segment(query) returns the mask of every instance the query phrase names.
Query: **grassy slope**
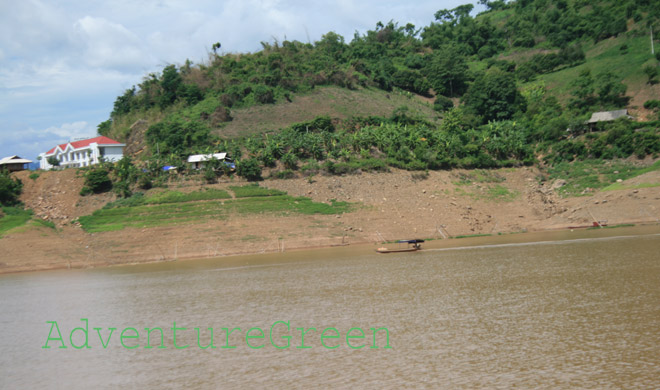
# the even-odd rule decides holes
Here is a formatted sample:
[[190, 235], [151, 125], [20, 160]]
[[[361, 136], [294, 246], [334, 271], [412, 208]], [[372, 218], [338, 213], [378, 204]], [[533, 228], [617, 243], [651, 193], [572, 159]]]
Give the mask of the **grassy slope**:
[[18, 231], [16, 229], [24, 226], [29, 223], [35, 226], [45, 226], [54, 230], [55, 226], [52, 222], [48, 222], [34, 217], [32, 211], [16, 207], [1, 207], [2, 212], [0, 215], [0, 239], [4, 235], [12, 231]]
[[271, 190], [256, 186], [244, 186], [242, 187], [230, 187], [236, 198], [231, 200], [228, 193], [222, 190], [193, 192], [185, 194], [171, 191], [156, 196], [118, 201], [108, 207], [95, 211], [92, 215], [80, 217], [79, 221], [86, 232], [98, 232], [120, 230], [128, 227], [142, 228], [193, 223], [214, 219], [226, 219], [231, 213], [246, 214], [268, 213], [281, 215], [296, 214], [334, 214], [348, 212], [352, 206], [341, 201], [329, 204], [314, 202], [308, 198], [291, 196], [281, 191]]
[[[636, 110], [644, 120], [649, 112], [641, 107], [645, 101], [651, 99], [657, 99], [660, 95], [660, 83], [652, 86], [646, 83], [647, 77], [643, 70], [644, 65], [657, 63], [651, 51], [651, 45], [647, 27], [629, 22], [629, 31], [624, 34], [595, 43], [588, 39], [581, 42], [586, 58], [584, 63], [575, 67], [561, 69], [551, 73], [537, 76], [537, 80], [543, 81], [549, 94], [556, 97], [562, 104], [567, 104], [571, 96], [571, 83], [580, 73], [584, 69], [590, 69], [593, 76], [606, 71], [612, 71], [627, 87], [626, 95], [632, 98], [628, 107]], [[541, 42], [536, 47], [528, 49], [520, 48], [512, 48], [501, 53], [497, 58], [501, 60], [513, 61], [520, 64], [529, 60], [534, 54], [545, 54], [558, 51], [558, 49], [548, 49], [545, 42]], [[493, 24], [498, 25], [513, 14], [513, 10], [508, 9], [486, 13], [482, 17], [488, 16]], [[486, 61], [470, 62], [471, 70], [483, 69]], [[624, 44], [628, 45], [627, 53], [619, 49]], [[656, 42], [656, 51], [659, 46]]]
[[649, 172], [655, 171], [660, 169], [660, 160], [649, 166], [642, 166], [631, 163], [627, 161], [613, 160], [604, 162], [599, 160], [584, 160], [586, 161], [564, 162], [548, 169], [549, 177], [551, 180], [558, 179], [563, 179], [567, 181], [566, 185], [562, 187], [559, 191], [563, 196], [570, 196], [591, 195], [594, 190], [615, 190], [631, 188], [654, 187], [657, 183], [646, 183], [638, 185], [631, 185], [627, 186], [623, 184], [617, 183], [617, 179], [625, 180], [633, 178]]
[[[650, 40], [648, 36], [630, 37], [623, 35], [615, 38], [611, 38], [588, 46], [584, 46], [586, 57], [585, 63], [575, 67], [563, 69], [555, 72], [539, 76], [538, 79], [544, 81], [549, 92], [563, 102], [570, 98], [571, 86], [571, 81], [578, 77], [582, 69], [590, 69], [593, 76], [602, 72], [611, 71], [627, 85], [627, 95], [632, 97], [631, 106], [641, 106], [651, 95], [660, 96], [660, 90], [657, 85], [652, 87], [646, 84], [647, 77], [643, 71], [644, 64], [656, 63], [650, 52]], [[622, 54], [620, 47], [625, 43], [628, 47], [627, 54]]]
[[371, 115], [388, 116], [398, 107], [408, 106], [410, 115], [419, 115], [426, 118], [437, 119], [437, 114], [432, 108], [432, 101], [406, 92], [387, 92], [373, 88], [363, 88], [356, 90], [350, 90], [337, 87], [318, 87], [308, 94], [295, 96], [291, 102], [281, 102], [274, 104], [262, 105], [232, 110], [231, 114], [234, 119], [221, 128], [216, 130], [216, 134], [228, 138], [270, 131], [274, 131], [287, 127], [292, 124], [310, 120], [322, 115], [327, 115], [333, 118], [345, 119], [356, 116], [367, 116]]

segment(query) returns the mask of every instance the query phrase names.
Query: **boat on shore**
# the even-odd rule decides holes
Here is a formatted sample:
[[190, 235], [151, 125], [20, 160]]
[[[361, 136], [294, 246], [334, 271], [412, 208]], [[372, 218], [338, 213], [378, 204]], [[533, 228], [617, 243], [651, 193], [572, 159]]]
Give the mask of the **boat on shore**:
[[573, 229], [590, 228], [603, 227], [607, 227], [608, 225], [607, 221], [595, 221], [590, 225], [570, 226], [569, 225], [568, 229]]
[[412, 240], [400, 240], [395, 243], [400, 244], [407, 244], [405, 247], [393, 248], [392, 249], [384, 247], [381, 247], [375, 250], [379, 253], [389, 253], [412, 252], [422, 250], [421, 245], [425, 240], [417, 239]]

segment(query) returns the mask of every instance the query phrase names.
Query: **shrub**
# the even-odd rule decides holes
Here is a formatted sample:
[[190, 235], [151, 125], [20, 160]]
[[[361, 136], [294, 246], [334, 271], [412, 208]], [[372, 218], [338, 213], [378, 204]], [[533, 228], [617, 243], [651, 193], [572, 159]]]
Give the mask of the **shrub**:
[[434, 110], [440, 112], [444, 112], [454, 107], [454, 106], [453, 102], [449, 98], [442, 95], [437, 95], [435, 100], [434, 103]]
[[658, 66], [655, 64], [649, 64], [645, 66], [644, 66], [643, 70], [645, 74], [646, 74], [648, 79], [647, 82], [648, 84], [653, 85], [657, 83], [656, 79], [658, 75]]
[[429, 178], [429, 174], [428, 170], [424, 170], [426, 171], [419, 172], [415, 172], [411, 174], [411, 178], [414, 182], [419, 181], [427, 180]]
[[209, 166], [207, 166], [204, 170], [203, 176], [205, 181], [209, 184], [212, 184], [217, 182], [217, 176], [214, 170], [214, 169]]
[[0, 170], [0, 205], [11, 206], [19, 203], [18, 198], [22, 191], [22, 182], [18, 179], [12, 178], [8, 172], [4, 170]]
[[86, 186], [83, 186], [79, 192], [80, 196], [87, 196], [92, 194], [93, 192], [90, 187]]
[[648, 100], [643, 104], [644, 108], [649, 109], [660, 109], [660, 100]]
[[262, 85], [258, 85], [254, 90], [255, 100], [259, 103], [265, 104], [274, 103], [274, 94], [271, 88]]
[[278, 179], [291, 179], [296, 177], [295, 172], [289, 169], [285, 169], [285, 170], [277, 172], [274, 176]]
[[249, 158], [251, 159], [244, 160], [238, 163], [237, 170], [237, 175], [245, 178], [249, 181], [254, 181], [262, 179], [262, 170], [257, 160], [253, 158]]
[[298, 157], [294, 154], [290, 152], [288, 152], [282, 156], [281, 160], [285, 167], [289, 170], [293, 170], [297, 169]]
[[112, 189], [113, 185], [110, 179], [108, 174], [108, 170], [104, 168], [96, 168], [88, 171], [85, 175], [85, 186], [89, 188], [90, 191], [94, 193], [99, 193], [106, 192]]
[[138, 182], [138, 186], [140, 189], [147, 190], [153, 187], [153, 184], [150, 178], [145, 174], [143, 174], [139, 176]]

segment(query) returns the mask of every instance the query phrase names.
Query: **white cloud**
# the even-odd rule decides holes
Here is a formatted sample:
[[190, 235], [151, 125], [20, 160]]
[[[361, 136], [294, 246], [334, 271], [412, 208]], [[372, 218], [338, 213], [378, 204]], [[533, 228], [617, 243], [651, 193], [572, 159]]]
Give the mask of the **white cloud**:
[[41, 57], [53, 50], [58, 50], [67, 45], [67, 19], [62, 10], [47, 3], [36, 0], [12, 1], [7, 10], [0, 11], [0, 42], [10, 53], [31, 58]]
[[96, 128], [90, 125], [84, 121], [79, 121], [72, 123], [65, 123], [58, 127], [50, 127], [44, 130], [45, 133], [49, 133], [54, 134], [63, 139], [72, 140], [80, 138], [86, 138], [93, 137], [96, 133]]
[[32, 159], [40, 154], [49, 150], [57, 145], [78, 139], [94, 137], [97, 133], [96, 127], [84, 121], [65, 123], [59, 126], [52, 126], [48, 128], [39, 130], [32, 128], [25, 128], [18, 132], [0, 132], [0, 156], [4, 157], [7, 156], [17, 154], [23, 157]]
[[154, 61], [149, 54], [148, 48], [143, 45], [139, 37], [121, 24], [111, 22], [106, 19], [86, 16], [77, 21], [74, 25], [74, 31], [72, 36], [76, 43], [84, 45], [84, 52], [82, 58], [88, 66], [96, 68], [123, 69], [129, 70], [142, 68], [154, 65]]

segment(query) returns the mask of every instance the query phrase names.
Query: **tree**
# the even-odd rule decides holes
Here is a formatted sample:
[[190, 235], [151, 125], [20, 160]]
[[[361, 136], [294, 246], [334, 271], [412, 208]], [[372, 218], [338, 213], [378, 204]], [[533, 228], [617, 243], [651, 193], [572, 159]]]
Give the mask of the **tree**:
[[517, 89], [514, 75], [511, 73], [504, 72], [497, 68], [491, 68], [486, 72], [479, 75], [468, 89], [463, 98], [464, 104], [476, 114], [482, 116], [484, 123], [493, 120], [504, 120], [512, 118], [514, 113], [523, 109], [524, 105], [524, 99]]
[[347, 48], [343, 36], [339, 35], [334, 32], [329, 32], [324, 35], [320, 41], [316, 42], [316, 47], [322, 52], [323, 52], [329, 57], [337, 61], [341, 60], [343, 58], [344, 52]]
[[59, 160], [56, 156], [52, 155], [54, 156], [49, 156], [47, 159], [47, 163], [51, 165], [52, 166], [56, 167], [60, 165], [60, 161]]
[[163, 90], [162, 94], [160, 98], [160, 104], [163, 108], [168, 106], [172, 104], [176, 101], [178, 91], [182, 83], [182, 79], [175, 65], [167, 65], [163, 70], [162, 78], [160, 84]]
[[0, 170], [0, 205], [7, 206], [11, 206], [15, 205], [19, 203], [18, 198], [22, 191], [22, 182], [16, 178], [12, 178], [9, 172], [5, 170]]
[[112, 125], [112, 119], [109, 119], [105, 121], [100, 123], [97, 127], [97, 131], [99, 135], [101, 135], [108, 136], [110, 132]]
[[452, 25], [462, 22], [470, 18], [469, 13], [474, 9], [474, 5], [470, 4], [466, 4], [457, 7], [451, 10], [447, 10], [445, 9], [437, 11], [434, 15], [436, 20], [446, 22], [448, 22]]
[[571, 104], [584, 109], [592, 106], [595, 102], [596, 98], [594, 94], [595, 90], [595, 83], [593, 78], [589, 69], [585, 69], [580, 72], [578, 77], [571, 82], [573, 99], [571, 99]]
[[123, 95], [117, 97], [114, 103], [113, 110], [111, 113], [111, 118], [116, 118], [122, 115], [128, 114], [132, 109], [136, 107], [136, 89], [134, 85], [132, 88], [126, 90]]
[[466, 85], [468, 68], [465, 58], [459, 51], [457, 47], [452, 45], [445, 45], [430, 55], [430, 61], [423, 71], [436, 93], [451, 97], [461, 95], [465, 90]]
[[137, 180], [138, 172], [137, 168], [133, 165], [130, 156], [125, 156], [120, 160], [118, 161], [115, 167], [115, 174], [117, 178], [117, 181], [114, 185], [115, 192], [121, 197], [129, 197], [132, 195], [131, 186]]
[[626, 85], [620, 82], [619, 78], [614, 73], [607, 71], [597, 75], [596, 82], [596, 88], [598, 95], [598, 99], [602, 109], [615, 108], [619, 108], [627, 104], [629, 98], [625, 96], [626, 90]]

